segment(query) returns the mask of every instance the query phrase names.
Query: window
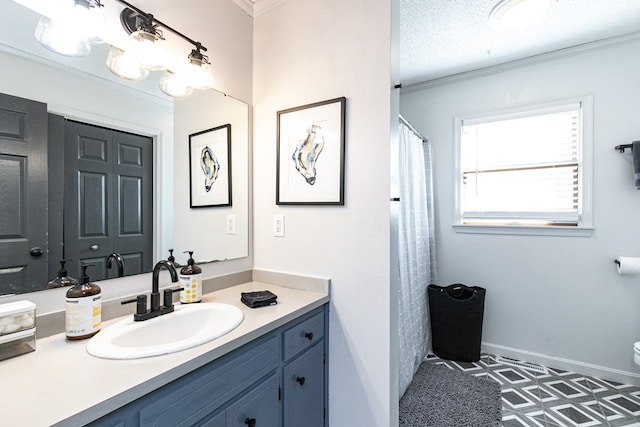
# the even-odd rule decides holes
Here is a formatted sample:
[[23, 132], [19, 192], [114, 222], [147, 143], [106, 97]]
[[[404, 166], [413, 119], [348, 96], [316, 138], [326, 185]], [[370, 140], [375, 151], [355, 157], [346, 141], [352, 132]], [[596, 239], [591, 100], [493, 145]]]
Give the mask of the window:
[[458, 186], [457, 231], [525, 234], [567, 234], [591, 229], [590, 194], [591, 173], [590, 169], [591, 135], [589, 131], [591, 120], [590, 97], [551, 104], [534, 106], [490, 115], [456, 119], [458, 162], [457, 172]]

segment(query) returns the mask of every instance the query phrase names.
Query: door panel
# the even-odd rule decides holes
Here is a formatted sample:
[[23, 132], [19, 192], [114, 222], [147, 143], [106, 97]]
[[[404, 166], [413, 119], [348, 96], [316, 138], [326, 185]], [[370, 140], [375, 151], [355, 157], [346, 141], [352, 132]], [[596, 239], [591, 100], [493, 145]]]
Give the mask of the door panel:
[[78, 171], [79, 188], [78, 193], [80, 210], [79, 211], [79, 239], [84, 240], [92, 244], [100, 242], [100, 238], [109, 238], [108, 221], [107, 217], [108, 213], [108, 178], [107, 174], [95, 173], [91, 173]]
[[114, 238], [114, 246], [125, 258], [125, 274], [136, 274], [150, 271], [153, 267], [153, 239], [153, 147], [151, 138], [120, 132], [113, 132], [113, 142], [117, 156], [113, 171], [117, 184], [116, 200], [119, 214], [115, 216], [113, 225], [118, 234]]
[[90, 258], [94, 260], [102, 258], [103, 262], [90, 270], [92, 279], [99, 280], [117, 276], [116, 265], [107, 272], [106, 257], [112, 253], [118, 253], [123, 257], [125, 276], [152, 270], [153, 206], [152, 184], [153, 178], [153, 159], [152, 138], [139, 136], [67, 120], [65, 130], [66, 150], [65, 175], [69, 182], [65, 187], [65, 199], [70, 212], [65, 214], [65, 236], [67, 257], [76, 260], [69, 269], [70, 275], [78, 274], [80, 263]]
[[[24, 211], [25, 180], [26, 164], [27, 158], [22, 156], [13, 156], [0, 154], [0, 178], [2, 185], [0, 188], [0, 203], [4, 206], [14, 207], [19, 211]], [[0, 235], [7, 239], [12, 238], [18, 238], [25, 235], [26, 227], [26, 222], [21, 214], [9, 217], [3, 217], [0, 223]]]
[[[96, 128], [91, 129], [97, 134], [93, 135], [88, 135], [84, 133], [78, 133], [77, 137], [78, 153], [78, 159], [96, 162], [93, 167], [99, 169], [101, 164], [105, 170], [109, 170], [108, 159], [108, 149], [111, 143], [111, 137], [110, 132], [104, 129]], [[77, 132], [81, 132], [79, 128]], [[72, 129], [76, 128], [74, 125]]]
[[106, 257], [112, 252], [111, 231], [109, 220], [109, 207], [113, 202], [109, 160], [112, 156], [110, 151], [112, 144], [111, 131], [106, 129], [70, 121], [65, 122], [65, 202], [64, 227], [65, 257], [71, 261], [67, 263], [69, 275], [78, 278], [81, 273], [81, 265], [85, 263], [98, 264], [87, 270], [92, 280], [100, 280], [106, 278]]
[[[6, 95], [0, 95], [0, 207], [0, 283], [3, 289], [8, 289], [8, 293], [21, 293], [44, 289], [48, 281], [47, 229], [48, 223], [47, 215], [47, 113], [45, 104]], [[41, 256], [31, 255], [33, 248], [39, 248], [43, 251]]]
[[[144, 254], [140, 253], [121, 253], [124, 263], [125, 268], [125, 272], [127, 275], [134, 274], [138, 274], [149, 271], [144, 262], [148, 257]], [[117, 277], [117, 269], [115, 264], [109, 272], [109, 277]]]
[[142, 179], [139, 177], [134, 177], [120, 176], [119, 192], [121, 200], [119, 212], [120, 218], [120, 236], [139, 236], [143, 234], [142, 199]]

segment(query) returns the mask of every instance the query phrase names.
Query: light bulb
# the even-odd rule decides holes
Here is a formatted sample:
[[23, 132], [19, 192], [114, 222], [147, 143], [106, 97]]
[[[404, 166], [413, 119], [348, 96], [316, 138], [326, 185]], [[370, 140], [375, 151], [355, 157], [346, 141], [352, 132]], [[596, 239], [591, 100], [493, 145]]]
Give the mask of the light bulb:
[[75, 57], [86, 56], [90, 53], [91, 49], [86, 39], [71, 26], [63, 22], [57, 21], [41, 15], [35, 31], [35, 37], [45, 47], [54, 52], [62, 55]]
[[146, 30], [141, 29], [132, 33], [130, 37], [136, 43], [132, 43], [133, 52], [137, 57], [140, 65], [152, 71], [163, 70], [167, 68], [165, 64], [165, 50], [161, 44], [159, 36]]
[[113, 73], [120, 77], [130, 80], [141, 80], [147, 77], [149, 73], [149, 70], [141, 67], [136, 56], [133, 55], [114, 46], [111, 46], [107, 60], [107, 66]]
[[193, 89], [189, 84], [185, 78], [180, 75], [167, 70], [161, 79], [160, 83], [160, 87], [163, 92], [168, 95], [174, 97], [182, 97], [190, 95], [193, 91]]
[[210, 65], [208, 64], [199, 65], [195, 64], [190, 64], [190, 67], [188, 69], [188, 80], [190, 85], [195, 89], [209, 89], [213, 88], [213, 78]]
[[201, 46], [198, 43], [196, 49], [192, 50], [188, 58], [189, 62], [183, 70], [183, 72], [189, 83], [189, 85], [195, 89], [209, 89], [213, 88], [213, 77], [211, 67], [207, 57], [200, 52]]
[[64, 0], [54, 17], [41, 16], [35, 31], [35, 38], [43, 45], [54, 52], [67, 56], [86, 56], [91, 52], [90, 44], [102, 43], [105, 31], [105, 24], [101, 8], [97, 4], [96, 0]]
[[102, 9], [95, 0], [72, 0], [73, 4], [68, 13], [61, 19], [85, 38], [85, 41], [90, 44], [98, 44], [103, 43], [106, 31], [106, 26]]

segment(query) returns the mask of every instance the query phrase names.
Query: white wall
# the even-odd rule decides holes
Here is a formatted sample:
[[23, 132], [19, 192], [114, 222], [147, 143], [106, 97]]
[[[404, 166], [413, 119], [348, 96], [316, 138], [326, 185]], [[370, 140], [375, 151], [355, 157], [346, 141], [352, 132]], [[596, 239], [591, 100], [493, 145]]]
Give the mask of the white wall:
[[[433, 145], [435, 192], [437, 211], [438, 266], [441, 285], [459, 282], [487, 288], [483, 341], [489, 351], [521, 357], [527, 360], [636, 383], [640, 382], [640, 368], [633, 363], [633, 343], [640, 340], [640, 276], [625, 277], [617, 275], [614, 260], [617, 255], [640, 256], [640, 227], [637, 222], [640, 209], [640, 192], [634, 188], [630, 155], [617, 153], [613, 146], [640, 139], [639, 107], [640, 39], [547, 61], [489, 75], [401, 94], [401, 112]], [[454, 200], [453, 115], [593, 93], [594, 105], [594, 234], [590, 237], [514, 236], [456, 234], [452, 228]]]
[[[189, 256], [181, 253], [186, 250], [193, 251], [196, 262], [249, 257], [249, 196], [248, 192], [249, 170], [249, 105], [215, 91], [197, 91], [190, 96], [175, 101], [174, 124], [175, 128], [174, 173], [174, 194], [173, 201], [174, 219], [172, 240], [170, 247], [176, 248], [176, 260], [184, 266]], [[226, 124], [231, 124], [231, 161], [230, 170], [231, 206], [206, 207], [195, 209], [190, 207], [190, 185], [202, 185], [202, 181], [191, 183], [189, 163], [189, 135]], [[236, 224], [234, 234], [227, 233], [227, 215], [234, 215]], [[227, 165], [224, 159], [220, 159], [223, 165]], [[200, 166], [196, 163], [195, 167], [199, 170]]]
[[[254, 18], [254, 204], [254, 267], [331, 278], [329, 381], [329, 423], [336, 426], [388, 426], [397, 423], [397, 396], [393, 397], [391, 378], [390, 307], [390, 289], [389, 175], [389, 153], [391, 105], [390, 57], [391, 45], [391, 1], [335, 0], [290, 0]], [[347, 97], [345, 206], [279, 206], [275, 205], [276, 159], [276, 113], [280, 110], [342, 96]], [[272, 217], [275, 213], [285, 216], [285, 238], [272, 237]]]

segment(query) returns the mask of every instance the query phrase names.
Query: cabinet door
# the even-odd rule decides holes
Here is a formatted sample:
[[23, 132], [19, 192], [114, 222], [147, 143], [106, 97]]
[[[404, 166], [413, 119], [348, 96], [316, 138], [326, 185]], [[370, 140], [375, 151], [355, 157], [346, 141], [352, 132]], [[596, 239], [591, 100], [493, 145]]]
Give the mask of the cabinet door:
[[201, 424], [198, 424], [198, 427], [225, 427], [225, 412], [223, 411], [213, 416], [209, 417], [208, 417], [204, 420], [202, 420]]
[[237, 401], [229, 406], [226, 411], [226, 427], [276, 427], [279, 423], [279, 383], [277, 374], [274, 374], [266, 380], [259, 384], [252, 390], [247, 393]]
[[320, 341], [307, 351], [295, 359], [284, 368], [284, 378], [283, 382], [284, 394], [284, 427], [303, 426], [307, 427], [324, 426], [324, 365], [323, 361], [324, 351], [323, 341]]

